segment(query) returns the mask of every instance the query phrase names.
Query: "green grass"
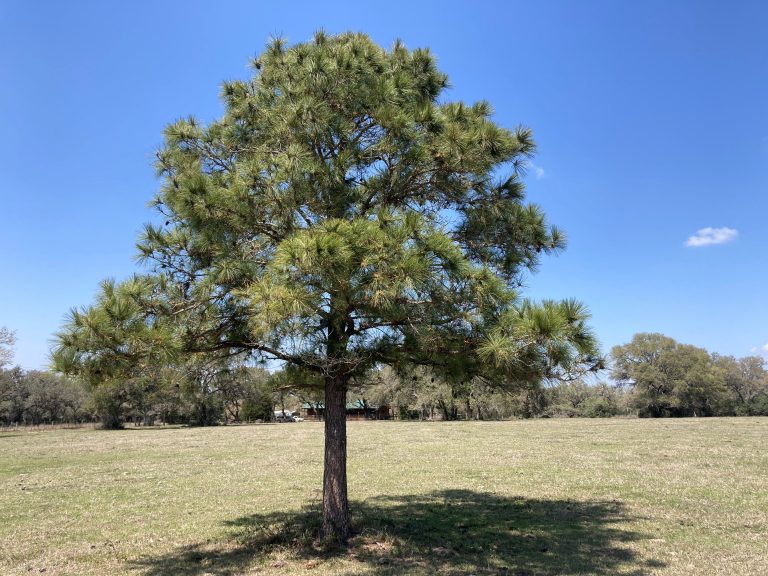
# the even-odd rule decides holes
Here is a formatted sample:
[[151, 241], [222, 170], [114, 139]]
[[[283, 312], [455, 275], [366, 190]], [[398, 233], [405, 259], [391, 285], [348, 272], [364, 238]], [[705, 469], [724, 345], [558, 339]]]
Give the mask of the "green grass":
[[322, 467], [322, 425], [314, 422], [200, 429], [168, 428], [118, 431], [78, 430], [0, 433], [0, 574], [144, 575], [326, 574], [449, 574], [564, 575], [571, 574], [768, 575], [768, 419], [762, 418], [666, 420], [555, 420], [443, 423], [349, 422], [349, 489], [357, 535], [346, 550], [329, 550], [315, 541]]

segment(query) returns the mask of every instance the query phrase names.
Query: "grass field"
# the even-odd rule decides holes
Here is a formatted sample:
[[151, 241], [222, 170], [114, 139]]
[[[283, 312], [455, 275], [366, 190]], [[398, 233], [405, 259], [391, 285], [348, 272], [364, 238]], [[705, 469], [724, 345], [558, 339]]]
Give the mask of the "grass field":
[[442, 423], [357, 422], [349, 423], [349, 488], [357, 534], [346, 551], [327, 550], [315, 542], [322, 464], [322, 425], [314, 422], [198, 429], [178, 428], [136, 429], [114, 432], [91, 430], [0, 433], [0, 574], [144, 575], [326, 574], [500, 574], [524, 576], [566, 574], [768, 575], [768, 418], [667, 420], [554, 420]]

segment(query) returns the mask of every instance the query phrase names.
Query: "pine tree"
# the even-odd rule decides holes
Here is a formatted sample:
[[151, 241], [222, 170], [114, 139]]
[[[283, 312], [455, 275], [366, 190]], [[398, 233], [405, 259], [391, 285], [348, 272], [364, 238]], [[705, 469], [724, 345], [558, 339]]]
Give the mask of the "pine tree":
[[361, 34], [317, 35], [310, 42], [289, 46], [275, 39], [253, 63], [253, 78], [223, 85], [224, 116], [206, 126], [191, 117], [170, 124], [156, 162], [163, 185], [154, 202], [164, 224], [147, 226], [137, 248], [152, 272], [129, 282], [142, 290], [124, 291], [125, 300], [141, 310], [142, 328], [121, 331], [133, 336], [125, 342], [97, 306], [74, 313], [73, 320], [59, 335], [58, 359], [71, 371], [120, 354], [146, 354], [160, 346], [176, 357], [198, 354], [242, 354], [295, 367], [322, 379], [325, 399], [325, 465], [323, 481], [323, 534], [345, 542], [351, 532], [347, 491], [345, 402], [349, 382], [377, 365], [426, 365], [455, 383], [481, 376], [500, 386], [516, 386], [596, 366], [596, 342], [586, 326], [587, 310], [575, 301], [531, 303], [518, 295], [522, 274], [536, 266], [540, 255], [564, 247], [563, 235], [547, 225], [541, 209], [524, 201], [523, 169], [535, 148], [529, 129], [508, 130], [493, 123], [491, 105], [441, 101], [448, 82], [428, 50], [409, 50], [399, 42], [388, 52]]

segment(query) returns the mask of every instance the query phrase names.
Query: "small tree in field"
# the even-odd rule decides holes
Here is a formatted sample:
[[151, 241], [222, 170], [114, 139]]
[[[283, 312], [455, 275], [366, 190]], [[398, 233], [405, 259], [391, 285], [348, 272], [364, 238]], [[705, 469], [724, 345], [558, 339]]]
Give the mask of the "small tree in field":
[[242, 354], [295, 367], [322, 382], [325, 408], [325, 464], [323, 480], [323, 534], [344, 541], [351, 533], [347, 492], [345, 402], [349, 382], [379, 365], [427, 365], [449, 381], [462, 382], [478, 376], [509, 387], [596, 366], [596, 343], [585, 324], [586, 310], [575, 301], [534, 303], [519, 298], [520, 274], [536, 265], [540, 254], [558, 250], [564, 243], [560, 232], [547, 226], [540, 208], [525, 203], [521, 172], [535, 147], [529, 129], [507, 130], [493, 123], [491, 105], [441, 101], [448, 82], [427, 50], [410, 51], [398, 42], [389, 52], [359, 33], [329, 37], [319, 32], [311, 42], [290, 47], [276, 39], [255, 62], [252, 79], [223, 85], [224, 115], [206, 127], [191, 117], [168, 126], [156, 163], [164, 184], [154, 202], [163, 224], [147, 226], [139, 245], [141, 258], [151, 266], [151, 274], [130, 280], [118, 295], [138, 314], [110, 318], [99, 305], [76, 312], [60, 334], [56, 356], [64, 370], [94, 372], [104, 359], [155, 355], [159, 346], [175, 359], [191, 354]]

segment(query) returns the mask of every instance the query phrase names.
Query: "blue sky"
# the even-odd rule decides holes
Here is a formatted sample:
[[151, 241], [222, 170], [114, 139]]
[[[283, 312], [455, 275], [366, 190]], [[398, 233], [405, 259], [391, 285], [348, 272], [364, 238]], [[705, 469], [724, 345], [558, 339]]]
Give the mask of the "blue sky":
[[[695, 1], [459, 2], [33, 2], [6, 0], [0, 4], [0, 226], [0, 323], [17, 331], [16, 361], [25, 368], [45, 368], [51, 337], [69, 308], [90, 303], [101, 278], [124, 278], [136, 269], [134, 242], [142, 224], [154, 217], [146, 205], [158, 187], [151, 165], [164, 125], [188, 113], [209, 121], [222, 113], [218, 95], [221, 80], [248, 77], [248, 59], [259, 53], [270, 36], [282, 35], [292, 42], [306, 41], [316, 29], [363, 31], [386, 47], [399, 37], [410, 47], [430, 47], [452, 82], [449, 99], [491, 101], [500, 125], [532, 127], [540, 150], [528, 175], [529, 195], [570, 238], [566, 252], [543, 260], [539, 273], [529, 279], [527, 294], [535, 298], [577, 297], [591, 307], [594, 327], [606, 351], [641, 331], [655, 331], [723, 354], [748, 355], [768, 344], [767, 266], [768, 162], [768, 3]], [[726, 243], [686, 247], [688, 237], [710, 227], [709, 238]]]

